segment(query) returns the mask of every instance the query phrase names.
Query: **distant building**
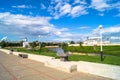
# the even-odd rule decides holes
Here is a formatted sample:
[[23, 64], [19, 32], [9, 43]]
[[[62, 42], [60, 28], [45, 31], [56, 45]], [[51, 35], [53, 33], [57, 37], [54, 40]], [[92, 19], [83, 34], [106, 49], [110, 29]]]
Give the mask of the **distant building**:
[[26, 37], [23, 41], [23, 47], [28, 47], [26, 48], [30, 47], [29, 43]]
[[99, 45], [100, 44], [99, 39], [89, 39], [85, 41], [84, 40], [83, 45], [91, 45], [91, 46], [95, 45]]
[[80, 44], [68, 44], [68, 46], [80, 46]]
[[[83, 42], [83, 46], [85, 46], [90, 45], [88, 46], [100, 45], [100, 40], [97, 38], [93, 39], [89, 39]], [[102, 43], [103, 45], [107, 45], [110, 44], [110, 41], [103, 41]]]

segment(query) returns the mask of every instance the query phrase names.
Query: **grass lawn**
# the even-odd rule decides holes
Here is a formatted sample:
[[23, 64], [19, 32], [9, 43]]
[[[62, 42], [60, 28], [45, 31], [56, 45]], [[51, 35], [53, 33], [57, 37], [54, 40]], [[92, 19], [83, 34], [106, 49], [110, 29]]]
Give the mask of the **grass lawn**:
[[72, 61], [84, 61], [93, 62], [106, 64], [119, 65], [120, 67], [120, 57], [118, 56], [105, 56], [103, 61], [100, 60], [100, 56], [94, 56], [80, 55], [71, 55], [70, 57], [69, 55], [69, 60]]
[[[100, 56], [92, 56], [84, 55], [80, 55], [72, 54], [74, 55], [70, 55], [69, 58], [70, 61], [85, 61], [99, 63], [106, 64], [119, 65], [120, 67], [120, 56], [116, 56], [110, 55], [104, 56], [104, 61], [100, 61]], [[40, 50], [30, 50], [23, 48], [13, 48], [16, 50], [20, 52], [24, 52], [32, 54], [41, 55], [49, 56], [57, 58], [59, 58], [56, 54], [56, 52], [52, 51], [52, 52], [47, 50], [47, 49], [44, 48], [39, 51]], [[9, 49], [11, 48], [6, 48]]]
[[[99, 54], [100, 52], [100, 46], [96, 46], [95, 50], [93, 46], [82, 46], [84, 47], [76, 46], [71, 46], [67, 48], [68, 51], [82, 53], [94, 53]], [[120, 58], [120, 46], [114, 45], [116, 46], [103, 46], [103, 53], [107, 55], [119, 56]]]

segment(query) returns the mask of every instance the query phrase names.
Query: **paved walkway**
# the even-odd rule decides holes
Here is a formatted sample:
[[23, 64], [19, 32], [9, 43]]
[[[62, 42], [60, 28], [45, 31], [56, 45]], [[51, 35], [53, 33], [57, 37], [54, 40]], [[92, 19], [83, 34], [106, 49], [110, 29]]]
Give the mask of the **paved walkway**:
[[16, 56], [14, 55], [9, 55], [2, 52], [0, 52], [0, 80], [112, 80], [110, 79], [101, 77], [89, 74], [75, 72], [73, 73], [68, 73], [61, 71], [51, 68], [45, 67], [44, 64], [39, 62], [28, 59], [24, 59]]

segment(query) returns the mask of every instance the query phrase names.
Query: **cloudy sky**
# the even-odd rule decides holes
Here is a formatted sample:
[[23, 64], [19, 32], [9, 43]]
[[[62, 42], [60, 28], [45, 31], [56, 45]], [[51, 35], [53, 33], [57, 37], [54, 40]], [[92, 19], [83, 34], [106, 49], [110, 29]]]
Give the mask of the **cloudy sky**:
[[78, 41], [84, 40], [88, 37], [92, 37], [99, 36], [99, 30], [98, 26], [103, 24], [103, 32], [104, 40], [108, 39], [115, 39], [120, 40], [120, 1], [118, 0], [1, 0], [0, 3], [0, 39], [7, 36], [8, 41], [9, 40], [21, 40], [25, 37], [26, 37], [31, 41], [38, 40], [40, 37], [40, 40], [49, 41], [69, 41], [73, 40]]

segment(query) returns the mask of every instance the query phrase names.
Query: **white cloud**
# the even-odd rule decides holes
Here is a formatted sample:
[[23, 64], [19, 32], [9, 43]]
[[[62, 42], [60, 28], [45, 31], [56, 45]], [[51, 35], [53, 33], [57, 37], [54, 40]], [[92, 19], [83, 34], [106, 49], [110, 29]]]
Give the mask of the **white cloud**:
[[68, 31], [70, 29], [66, 28], [62, 28], [62, 29], [59, 30], [61, 31]]
[[[0, 13], [0, 33], [4, 34], [4, 33], [17, 35], [18, 36], [36, 36], [41, 35], [46, 36], [57, 37], [58, 39], [65, 40], [76, 40], [74, 41], [85, 40], [86, 38], [86, 37], [91, 35], [92, 37], [92, 34], [88, 33], [90, 34], [85, 34], [73, 33], [69, 32], [69, 29], [67, 28], [59, 28], [61, 29], [56, 28], [53, 24], [50, 23], [51, 18], [49, 17], [42, 17], [38, 16], [34, 17], [30, 16], [26, 16], [18, 14], [12, 14], [8, 12], [9, 13]], [[120, 33], [120, 25], [115, 25], [117, 26], [113, 26], [106, 28], [105, 29], [103, 25], [103, 33], [105, 34]], [[95, 35], [99, 34], [98, 28], [93, 31]], [[81, 26], [80, 29], [84, 29], [89, 28], [88, 26]], [[96, 30], [96, 34], [95, 32]], [[52, 38], [54, 39], [56, 38]]]
[[61, 0], [51, 0], [51, 4], [52, 4], [60, 2], [64, 2]]
[[114, 16], [119, 17], [120, 17], [120, 2], [116, 2], [118, 3], [111, 4], [111, 8], [113, 9], [117, 9], [118, 11], [117, 15]]
[[60, 8], [60, 15], [64, 15], [71, 12], [71, 5], [70, 4], [66, 4]]
[[56, 19], [57, 19], [62, 16], [69, 14], [71, 11], [71, 5], [67, 3], [64, 4], [60, 2], [58, 3], [57, 4], [55, 7], [50, 6], [52, 7], [49, 7], [50, 14], [51, 13], [54, 17]]
[[60, 36], [60, 37], [54, 40], [63, 41], [82, 41], [86, 39], [86, 36], [88, 36], [88, 34], [81, 34], [77, 33], [75, 34], [68, 32], [63, 32]]
[[86, 40], [86, 35], [74, 35], [71, 37], [63, 37], [54, 39], [54, 41], [60, 41], [58, 42], [63, 41], [77, 41], [75, 42], [79, 41], [83, 41]]
[[91, 27], [86, 26], [82, 26], [78, 28], [81, 29], [87, 29]]
[[86, 0], [74, 0], [74, 3], [72, 4], [88, 4], [84, 1]]
[[54, 36], [56, 35], [60, 35], [62, 32], [53, 25], [54, 24], [49, 23], [49, 20], [52, 18], [48, 17], [38, 17], [26, 16], [18, 14], [14, 15], [16, 14], [6, 13], [0, 13], [0, 22], [1, 20], [0, 25], [0, 29], [1, 27], [0, 33], [12, 34], [20, 36], [31, 36], [46, 35], [50, 35]]
[[[108, 0], [91, 0], [91, 3], [87, 2], [89, 1], [83, 0], [72, 0], [74, 1], [66, 0], [52, 0], [49, 6], [48, 10], [52, 16], [56, 19], [58, 19], [63, 16], [65, 16], [74, 17], [72, 18], [77, 17], [84, 15], [89, 14], [89, 9], [93, 9], [98, 11], [103, 13], [99, 13], [96, 15], [103, 16], [106, 14], [102, 12], [107, 11], [109, 11], [115, 9], [119, 11], [120, 13], [120, 2], [118, 1], [114, 2], [116, 1]], [[115, 15], [118, 16], [120, 15]]]
[[[64, 0], [66, 1], [62, 0], [52, 0], [51, 4], [53, 5], [49, 5], [48, 10], [52, 16], [54, 16], [55, 19], [57, 19], [61, 17], [66, 15], [67, 16], [77, 17], [83, 15], [88, 14], [87, 10], [85, 9], [87, 9], [85, 0], [77, 0], [73, 2], [75, 3], [71, 4], [69, 1], [69, 0], [68, 1]], [[78, 3], [80, 4], [77, 4]]]
[[71, 0], [51, 0], [51, 4], [60, 3], [67, 3]]
[[91, 4], [90, 8], [91, 7], [99, 11], [104, 11], [105, 9], [111, 7], [109, 6], [111, 5], [107, 4], [107, 0], [92, 0]]
[[86, 11], [84, 6], [76, 6], [74, 7], [73, 7], [70, 13], [71, 16], [74, 17], [75, 17], [79, 16], [84, 15], [89, 13]]
[[45, 5], [41, 3], [41, 5], [40, 3], [41, 9], [46, 9], [46, 6]]
[[4, 20], [4, 24], [10, 24], [23, 25], [21, 26], [28, 25], [39, 25], [42, 24], [40, 25], [48, 24], [48, 22], [50, 18], [48, 17], [34, 17], [19, 15], [20, 14], [15, 15], [8, 13], [0, 13], [0, 17], [3, 22]]
[[63, 4], [59, 2], [59, 4], [58, 2], [54, 9], [57, 10], [61, 8], [62, 5]]
[[19, 8], [23, 9], [28, 8], [32, 8], [32, 6], [30, 5], [19, 5], [17, 6], [12, 6], [12, 8]]
[[34, 13], [30, 12], [28, 13], [31, 15]]
[[117, 26], [114, 26], [103, 29], [103, 33], [116, 33], [120, 32], [120, 25], [115, 25]]
[[26, 16], [18, 14], [12, 14], [8, 12], [6, 13], [0, 13], [0, 29], [1, 27], [0, 33], [4, 34], [8, 35], [6, 34], [11, 34], [23, 37], [27, 36], [31, 37], [29, 36], [34, 37], [38, 37], [38, 35], [45, 36], [49, 36], [50, 38], [50, 35], [53, 39], [51, 40], [56, 39], [53, 37], [61, 38], [65, 38], [64, 41], [66, 38], [70, 39], [74, 39], [74, 40], [78, 38], [78, 37], [73, 34], [70, 33], [68, 28], [59, 28], [59, 29], [54, 26], [54, 25], [49, 22], [51, 18], [47, 17], [40, 17], [40, 16], [38, 17]]
[[1, 41], [7, 40], [7, 36], [6, 36], [2, 38]]
[[118, 3], [111, 4], [112, 9], [113, 8], [116, 8], [120, 10], [120, 2], [116, 2]]
[[59, 42], [69, 41], [73, 41], [72, 40], [71, 38], [56, 38], [58, 39], [54, 39], [54, 41]]
[[[107, 34], [105, 35], [109, 34], [120, 33], [120, 25], [114, 25], [116, 26], [112, 26], [105, 28], [104, 29], [104, 25], [102, 30], [103, 34]], [[99, 35], [100, 31], [99, 32], [99, 28], [95, 28], [97, 29], [93, 29], [93, 31], [92, 35]]]
[[22, 37], [29, 36], [33, 36], [38, 37], [38, 35], [47, 36], [48, 36], [47, 38], [51, 37], [49, 36], [54, 37], [58, 37], [60, 40], [60, 38], [63, 39], [63, 37], [65, 41], [65, 39], [68, 40], [66, 39], [73, 40], [79, 40], [86, 35], [77, 34], [76, 32], [76, 34], [72, 34], [71, 31], [70, 33], [68, 28], [61, 28], [59, 29], [54, 26], [54, 25], [49, 22], [51, 18], [49, 17], [38, 17], [26, 16], [18, 14], [14, 15], [16, 14], [6, 13], [0, 13], [0, 29], [1, 27], [0, 33], [8, 35], [6, 34], [12, 34], [18, 36], [24, 36]]
[[104, 16], [104, 13], [100, 13], [99, 16]]
[[60, 37], [65, 38], [69, 38], [73, 36], [74, 35], [68, 32], [64, 32], [63, 34], [62, 32], [60, 36], [59, 34]]

